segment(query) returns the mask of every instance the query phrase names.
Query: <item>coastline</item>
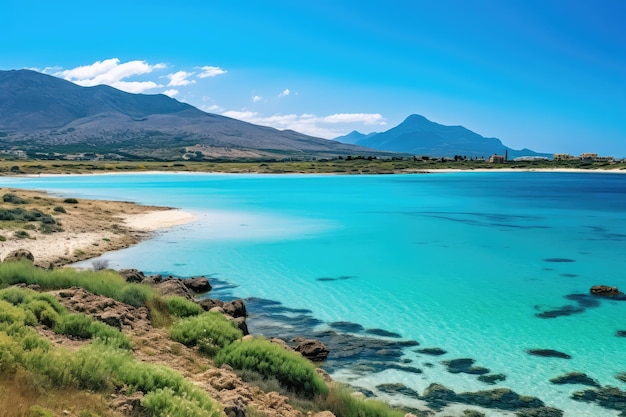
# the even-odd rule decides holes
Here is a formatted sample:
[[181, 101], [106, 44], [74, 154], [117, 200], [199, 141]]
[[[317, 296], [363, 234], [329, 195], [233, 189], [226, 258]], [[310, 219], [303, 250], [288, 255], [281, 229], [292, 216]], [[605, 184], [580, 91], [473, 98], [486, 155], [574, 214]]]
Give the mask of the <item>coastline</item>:
[[[24, 224], [7, 222], [0, 231], [4, 240], [0, 241], [0, 259], [4, 259], [10, 252], [19, 249], [26, 249], [33, 254], [36, 264], [43, 267], [60, 266], [97, 257], [107, 252], [126, 248], [148, 238], [159, 230], [191, 222], [196, 218], [193, 214], [169, 207], [145, 206], [130, 202], [80, 199], [67, 199], [51, 196], [43, 191], [34, 191], [10, 188], [0, 188], [0, 194], [4, 195], [10, 193], [28, 202], [27, 204], [18, 204], [2, 203], [2, 208], [9, 209], [37, 210], [42, 213], [51, 215], [57, 223], [59, 230], [47, 233], [38, 230], [32, 221]], [[17, 233], [24, 233], [24, 237], [17, 237]]]

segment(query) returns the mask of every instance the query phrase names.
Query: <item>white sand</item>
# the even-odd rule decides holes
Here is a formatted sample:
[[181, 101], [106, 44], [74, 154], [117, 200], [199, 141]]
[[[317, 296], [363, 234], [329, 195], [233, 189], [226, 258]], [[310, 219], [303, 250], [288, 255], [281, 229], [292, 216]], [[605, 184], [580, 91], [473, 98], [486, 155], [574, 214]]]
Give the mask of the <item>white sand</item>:
[[127, 215], [122, 217], [126, 226], [133, 230], [140, 231], [154, 231], [165, 228], [171, 227], [188, 223], [196, 219], [196, 216], [188, 212], [183, 211], [181, 210], [173, 209], [169, 210], [153, 211], [145, 213]]

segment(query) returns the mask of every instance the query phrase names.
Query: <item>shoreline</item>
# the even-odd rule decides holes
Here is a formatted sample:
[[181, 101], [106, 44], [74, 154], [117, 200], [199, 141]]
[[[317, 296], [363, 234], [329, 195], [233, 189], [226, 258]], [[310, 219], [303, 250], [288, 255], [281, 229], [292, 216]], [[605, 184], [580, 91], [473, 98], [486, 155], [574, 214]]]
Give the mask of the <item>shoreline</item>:
[[120, 201], [80, 199], [70, 199], [52, 196], [44, 191], [34, 191], [15, 188], [0, 188], [0, 195], [13, 194], [27, 202], [22, 204], [0, 203], [1, 208], [11, 210], [20, 209], [28, 211], [35, 210], [56, 220], [55, 231], [44, 233], [36, 221], [22, 222], [6, 221], [0, 230], [0, 259], [4, 259], [10, 252], [19, 249], [26, 249], [32, 253], [38, 266], [45, 267], [61, 266], [98, 257], [108, 252], [123, 249], [150, 238], [153, 234], [161, 230], [189, 223], [198, 217], [193, 214], [176, 208], [155, 206], [145, 206], [130, 202]]

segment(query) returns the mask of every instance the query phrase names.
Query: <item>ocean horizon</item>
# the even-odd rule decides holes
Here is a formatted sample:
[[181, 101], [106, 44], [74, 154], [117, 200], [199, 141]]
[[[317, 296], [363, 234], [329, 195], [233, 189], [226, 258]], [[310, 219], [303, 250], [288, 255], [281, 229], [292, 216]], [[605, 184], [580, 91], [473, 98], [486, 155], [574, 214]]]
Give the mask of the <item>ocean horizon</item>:
[[[509, 172], [463, 172], [402, 175], [325, 176], [321, 175], [174, 174], [163, 173], [106, 175], [30, 177], [2, 177], [1, 186], [44, 190], [62, 196], [133, 201], [137, 203], [175, 207], [196, 214], [194, 222], [168, 229], [133, 247], [100, 256], [113, 268], [138, 268], [145, 272], [184, 277], [206, 275], [214, 286], [209, 298], [245, 298], [250, 315], [248, 322], [251, 333], [274, 337], [317, 337], [331, 344], [331, 356], [323, 366], [335, 379], [394, 404], [416, 407], [425, 405], [410, 394], [389, 390], [394, 383], [421, 394], [432, 383], [442, 384], [458, 393], [506, 387], [565, 411], [565, 416], [618, 416], [620, 412], [570, 398], [573, 393], [590, 387], [578, 384], [556, 385], [549, 380], [573, 372], [582, 372], [602, 386], [626, 387], [615, 375], [626, 372], [625, 321], [626, 301], [589, 296], [589, 287], [600, 284], [626, 288], [626, 217], [626, 182], [621, 174]], [[492, 383], [479, 379], [481, 375], [494, 376]], [[543, 350], [543, 357], [528, 353]], [[92, 260], [78, 264], [89, 267]]]

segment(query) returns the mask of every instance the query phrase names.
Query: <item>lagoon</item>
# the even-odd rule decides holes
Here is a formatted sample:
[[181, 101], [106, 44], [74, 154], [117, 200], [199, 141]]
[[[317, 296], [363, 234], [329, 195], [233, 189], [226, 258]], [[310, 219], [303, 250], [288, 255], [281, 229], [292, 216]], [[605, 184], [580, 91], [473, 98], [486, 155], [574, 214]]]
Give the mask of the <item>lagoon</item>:
[[[357, 337], [371, 337], [391, 343], [402, 340], [419, 342], [419, 346], [405, 346], [400, 355], [381, 356], [382, 368], [370, 356], [345, 362], [331, 356], [327, 369], [332, 376], [399, 404], [418, 405], [411, 397], [384, 393], [376, 386], [399, 382], [420, 393], [435, 381], [460, 392], [507, 387], [519, 393], [541, 398], [547, 405], [566, 410], [566, 416], [615, 416], [617, 412], [569, 399], [570, 394], [587, 388], [581, 385], [553, 385], [549, 380], [569, 372], [583, 372], [601, 384], [626, 388], [614, 375], [626, 371], [626, 339], [616, 334], [626, 329], [626, 302], [588, 296], [590, 286], [601, 283], [626, 289], [626, 177], [620, 174], [503, 172], [475, 173], [467, 172], [415, 175], [361, 176], [174, 174], [142, 174], [0, 178], [2, 186], [37, 189], [74, 197], [123, 200], [181, 208], [198, 216], [194, 222], [167, 230], [132, 248], [103, 255], [113, 268], [138, 268], [147, 272], [183, 276], [206, 275], [217, 284], [212, 296], [248, 298], [251, 332], [286, 336], [305, 331], [316, 333], [339, 331]], [[492, 374], [504, 374], [506, 379], [491, 386], [478, 380], [477, 375], [449, 372], [443, 361], [469, 357]], [[527, 349], [551, 349], [571, 355], [571, 359], [528, 355]], [[425, 347], [445, 350], [445, 355], [434, 356], [416, 352]]]

